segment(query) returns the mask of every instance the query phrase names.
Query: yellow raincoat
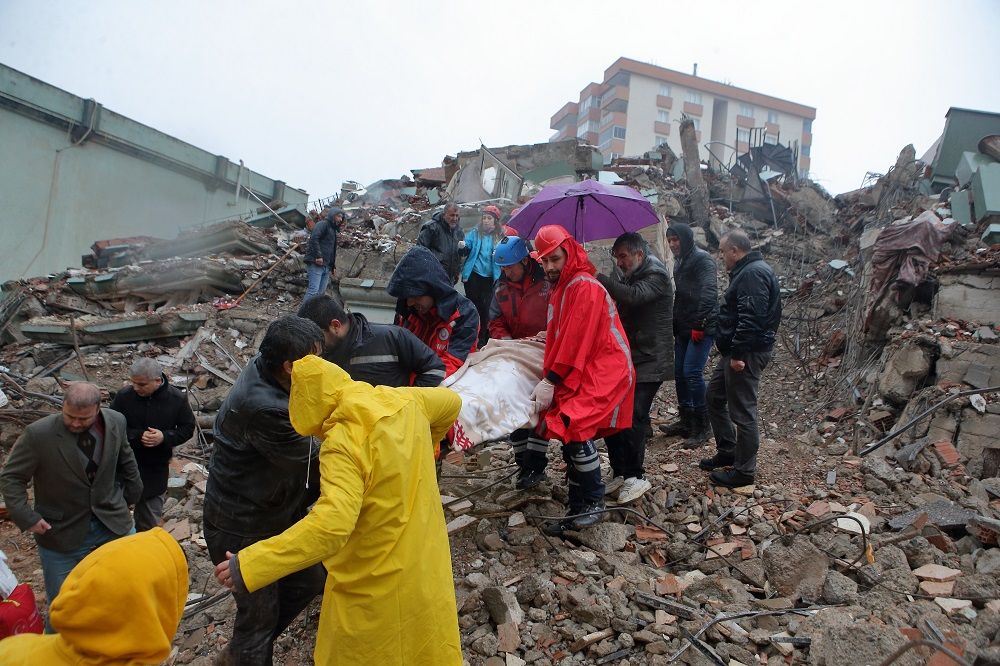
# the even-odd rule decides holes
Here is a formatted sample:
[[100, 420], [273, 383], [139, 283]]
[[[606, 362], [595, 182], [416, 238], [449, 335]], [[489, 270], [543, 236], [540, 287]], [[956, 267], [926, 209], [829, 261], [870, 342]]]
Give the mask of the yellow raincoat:
[[188, 587], [188, 569], [182, 550], [174, 539], [160, 527], [111, 541], [92, 552], [75, 567], [66, 579], [50, 610], [50, 621], [57, 635], [19, 634], [0, 641], [0, 664], [7, 666], [142, 666], [159, 664], [169, 656], [172, 641], [185, 606]]
[[328, 571], [314, 655], [316, 665], [449, 666], [462, 663], [449, 545], [435, 473], [433, 449], [456, 420], [462, 402], [455, 392], [442, 388], [387, 388], [354, 381], [342, 369], [314, 355], [294, 362], [289, 407], [290, 421], [299, 434], [323, 437], [320, 453], [321, 496], [308, 515], [283, 533], [238, 551], [238, 568], [245, 586], [252, 592], [320, 561]]

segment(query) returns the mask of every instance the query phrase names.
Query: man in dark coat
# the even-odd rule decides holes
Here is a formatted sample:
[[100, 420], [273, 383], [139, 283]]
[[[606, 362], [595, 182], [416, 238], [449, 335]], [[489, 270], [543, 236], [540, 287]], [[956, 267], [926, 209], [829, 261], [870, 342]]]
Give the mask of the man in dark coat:
[[625, 233], [617, 238], [611, 250], [619, 271], [611, 277], [598, 273], [597, 278], [615, 301], [628, 340], [636, 378], [632, 426], [605, 438], [614, 478], [609, 486], [613, 490], [619, 483], [618, 500], [621, 505], [635, 501], [651, 488], [650, 482], [644, 478], [645, 443], [650, 431], [650, 411], [653, 400], [662, 383], [673, 371], [673, 338], [671, 321], [673, 310], [673, 289], [669, 272], [659, 259], [651, 255], [644, 239], [638, 233]]
[[[260, 353], [244, 368], [220, 409], [214, 426], [215, 440], [204, 503], [203, 526], [210, 557], [215, 565], [246, 546], [279, 534], [305, 516], [309, 505], [319, 497], [318, 443], [312, 438], [300, 436], [290, 423], [288, 409], [292, 362], [308, 355], [322, 352], [323, 333], [312, 321], [288, 315], [270, 324], [260, 345]], [[234, 592], [237, 609], [231, 641], [217, 664], [256, 665], [272, 664], [273, 642], [323, 588], [326, 570], [318, 563], [252, 593]]]
[[137, 532], [157, 526], [160, 522], [169, 473], [169, 464], [174, 448], [190, 439], [195, 429], [195, 418], [184, 393], [170, 385], [159, 364], [152, 358], [139, 358], [132, 364], [129, 374], [131, 385], [119, 391], [110, 406], [125, 416], [127, 424], [127, 437], [134, 453], [143, 485], [142, 497], [135, 507], [134, 515]]
[[316, 323], [324, 333], [325, 345], [322, 357], [344, 369], [353, 380], [365, 382], [375, 386], [401, 387], [405, 386], [434, 387], [439, 385], [445, 377], [444, 363], [430, 348], [409, 331], [399, 326], [369, 323], [361, 313], [348, 313], [337, 300], [325, 295], [320, 295], [306, 301], [297, 314]]
[[[709, 383], [707, 394], [708, 409], [717, 449], [715, 456], [701, 460], [699, 466], [706, 471], [711, 470], [711, 480], [716, 484], [731, 487], [745, 486], [754, 483], [759, 437], [757, 422], [757, 394], [760, 377], [770, 360], [782, 310], [779, 283], [772, 269], [763, 259], [760, 251], [753, 251], [749, 238], [742, 231], [731, 231], [720, 240], [720, 248], [730, 279], [719, 313], [717, 347], [722, 355]], [[718, 469], [729, 466], [733, 469]]]
[[326, 216], [311, 227], [304, 258], [307, 270], [308, 285], [305, 300], [325, 292], [329, 282], [330, 276], [335, 267], [337, 244], [337, 232], [344, 220], [344, 212], [341, 208], [332, 207], [327, 212]]
[[410, 331], [436, 353], [444, 363], [446, 376], [450, 375], [463, 365], [469, 353], [475, 351], [480, 323], [478, 313], [473, 303], [457, 292], [435, 256], [426, 248], [418, 245], [413, 247], [404, 255], [391, 275], [386, 288], [387, 293], [397, 299], [397, 323]]
[[458, 205], [454, 203], [447, 203], [443, 210], [434, 214], [431, 219], [422, 226], [417, 239], [417, 244], [430, 250], [440, 263], [452, 285], [457, 284], [463, 264], [462, 250], [465, 248], [464, 233], [459, 225], [460, 217]]
[[678, 423], [659, 426], [666, 435], [686, 437], [683, 448], [695, 448], [705, 445], [710, 434], [705, 398], [706, 388], [703, 373], [713, 342], [718, 314], [716, 263], [709, 253], [695, 246], [693, 230], [684, 223], [673, 223], [666, 232], [666, 238], [674, 258], [674, 281], [676, 290], [674, 304], [673, 330], [674, 334], [674, 375], [680, 418]]

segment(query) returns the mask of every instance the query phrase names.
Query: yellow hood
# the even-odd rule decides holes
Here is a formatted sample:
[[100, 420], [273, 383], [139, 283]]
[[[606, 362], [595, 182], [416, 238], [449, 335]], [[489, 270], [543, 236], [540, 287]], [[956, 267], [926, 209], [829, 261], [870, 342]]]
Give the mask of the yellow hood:
[[323, 436], [335, 423], [350, 428], [358, 426], [369, 432], [378, 420], [398, 412], [410, 399], [395, 391], [352, 380], [348, 374], [338, 366], [314, 355], [310, 355], [294, 362], [289, 403], [289, 415], [291, 424], [298, 433], [304, 436]]
[[50, 621], [62, 640], [83, 658], [84, 663], [125, 665], [158, 663], [166, 659], [185, 606], [188, 587], [188, 568], [183, 552], [177, 542], [162, 528], [155, 529], [114, 540], [92, 552], [77, 565], [66, 579], [51, 608]]

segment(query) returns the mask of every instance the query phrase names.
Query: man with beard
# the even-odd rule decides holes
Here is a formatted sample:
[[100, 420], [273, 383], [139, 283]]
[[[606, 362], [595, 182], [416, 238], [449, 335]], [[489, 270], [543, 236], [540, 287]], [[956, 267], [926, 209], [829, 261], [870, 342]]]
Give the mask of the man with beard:
[[430, 250], [445, 271], [450, 285], [457, 284], [463, 263], [462, 252], [465, 248], [465, 235], [459, 224], [460, 216], [458, 205], [454, 203], [447, 203], [443, 210], [434, 214], [430, 220], [423, 224], [417, 239], [417, 244]]
[[648, 245], [638, 233], [625, 233], [617, 238], [611, 250], [620, 273], [610, 276], [599, 274], [597, 278], [615, 301], [627, 336], [636, 377], [632, 426], [605, 438], [613, 474], [612, 484], [620, 485], [617, 498], [620, 504], [632, 503], [652, 488], [651, 483], [644, 478], [644, 463], [645, 445], [650, 429], [650, 411], [653, 400], [662, 383], [672, 371], [673, 358], [672, 353], [673, 339], [671, 323], [673, 304], [673, 289], [669, 273], [660, 260], [650, 255]]
[[600, 521], [605, 487], [601, 477], [599, 456], [593, 440], [631, 427], [635, 378], [628, 343], [613, 300], [594, 275], [596, 270], [583, 247], [558, 225], [547, 225], [539, 229], [535, 239], [536, 251], [530, 255], [540, 262], [553, 289], [550, 296], [542, 379], [533, 390], [532, 399], [540, 415], [539, 436], [562, 442], [569, 489], [567, 518], [546, 527], [547, 533], [558, 534], [569, 528], [581, 529]]

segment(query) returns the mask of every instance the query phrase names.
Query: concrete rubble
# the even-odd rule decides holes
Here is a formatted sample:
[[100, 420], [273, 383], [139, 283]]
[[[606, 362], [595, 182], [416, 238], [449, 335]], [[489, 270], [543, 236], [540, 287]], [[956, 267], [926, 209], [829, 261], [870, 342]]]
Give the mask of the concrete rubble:
[[[989, 216], [965, 228], [953, 221], [948, 196], [924, 192], [909, 149], [894, 168], [861, 190], [833, 199], [818, 186], [789, 174], [776, 176], [748, 161], [743, 175], [717, 168], [705, 170], [710, 219], [696, 237], [710, 248], [728, 228], [745, 229], [778, 273], [786, 301], [775, 360], [762, 379], [760, 468], [756, 486], [731, 490], [711, 487], [696, 464], [708, 449], [689, 451], [655, 432], [648, 445], [646, 470], [654, 488], [635, 503], [582, 532], [547, 538], [539, 528], [565, 511], [564, 467], [555, 444], [550, 448], [549, 480], [528, 494], [512, 489], [512, 452], [505, 442], [445, 458], [440, 489], [450, 536], [463, 649], [467, 664], [715, 664], [798, 663], [831, 666], [878, 663], [919, 638], [943, 645], [973, 665], [1000, 660], [1000, 439], [1000, 399], [989, 388], [1000, 386], [999, 303], [1000, 248], [981, 241]], [[58, 408], [61, 381], [88, 378], [110, 391], [120, 386], [135, 356], [156, 356], [177, 386], [186, 387], [200, 424], [194, 439], [176, 450], [164, 525], [182, 544], [191, 566], [190, 604], [175, 643], [174, 664], [208, 664], [229, 635], [235, 604], [213, 581], [200, 525], [213, 419], [232, 382], [257, 347], [268, 322], [296, 308], [307, 285], [300, 255], [294, 250], [232, 310], [215, 306], [252, 286], [302, 236], [299, 226], [273, 220], [270, 226], [232, 222], [172, 241], [129, 239], [103, 268], [79, 269], [4, 285], [0, 381], [12, 404], [0, 411], [0, 446], [7, 450], [27, 423]], [[349, 220], [339, 237], [337, 286], [348, 303], [392, 307], [378, 290], [423, 223], [462, 184], [456, 175], [473, 164], [479, 185], [488, 157], [482, 150], [444, 159], [444, 165], [366, 187], [347, 182], [335, 203], [348, 210]], [[865, 330], [874, 243], [883, 228], [930, 213], [938, 223], [956, 226], [919, 283], [895, 289], [872, 308], [871, 327]], [[675, 220], [690, 221], [690, 195], [676, 156], [663, 149], [640, 158], [621, 158], [606, 169], [647, 196], [659, 212]], [[559, 178], [585, 171], [587, 151], [562, 153], [558, 165], [540, 163], [545, 153], [508, 149], [487, 151], [523, 181], [518, 196], [499, 203], [506, 213], [543, 184], [526, 176]], [[319, 609], [315, 602], [278, 642], [275, 655], [289, 664], [308, 661]], [[37, 565], [29, 539], [0, 522], [1, 533], [26, 545], [12, 559], [29, 580]], [[677, 414], [672, 384], [665, 384], [652, 409], [654, 427]], [[898, 657], [897, 664], [952, 663], [934, 648], [917, 647]], [[948, 401], [876, 450], [864, 449], [956, 392], [979, 390]], [[610, 269], [605, 243], [589, 248], [600, 270]], [[479, 218], [479, 204], [462, 204], [464, 226]], [[645, 233], [663, 253], [662, 239], [653, 228]], [[747, 195], [748, 174], [757, 174], [758, 188]]]

